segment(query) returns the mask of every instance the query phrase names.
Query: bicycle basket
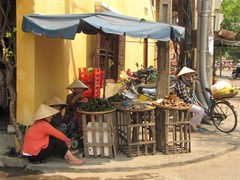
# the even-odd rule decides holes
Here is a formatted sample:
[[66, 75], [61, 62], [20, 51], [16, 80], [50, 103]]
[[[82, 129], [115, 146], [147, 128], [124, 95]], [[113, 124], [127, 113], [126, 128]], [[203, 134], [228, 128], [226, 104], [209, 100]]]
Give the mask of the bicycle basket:
[[234, 91], [236, 92], [220, 95], [214, 95], [213, 93], [213, 98], [216, 99], [226, 99], [231, 98], [237, 95], [238, 93], [238, 91]]

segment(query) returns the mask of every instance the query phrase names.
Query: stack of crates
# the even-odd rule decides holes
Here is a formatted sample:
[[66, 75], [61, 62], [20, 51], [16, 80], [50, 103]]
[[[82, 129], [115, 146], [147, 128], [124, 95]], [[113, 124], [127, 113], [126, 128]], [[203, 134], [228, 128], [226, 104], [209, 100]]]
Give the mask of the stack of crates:
[[79, 80], [81, 80], [87, 87], [88, 85], [88, 90], [84, 91], [83, 95], [87, 98], [89, 99], [94, 98], [99, 98], [100, 96], [100, 91], [102, 87], [103, 83], [103, 70], [102, 72], [101, 68], [93, 68], [92, 71], [88, 71], [88, 69], [86, 68], [79, 68]]

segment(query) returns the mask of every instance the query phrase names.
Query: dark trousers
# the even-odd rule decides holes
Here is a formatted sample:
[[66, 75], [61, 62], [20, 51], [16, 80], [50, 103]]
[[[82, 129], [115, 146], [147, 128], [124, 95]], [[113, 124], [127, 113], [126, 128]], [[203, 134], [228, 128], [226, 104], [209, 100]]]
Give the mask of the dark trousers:
[[237, 68], [237, 76], [238, 74], [239, 72], [240, 74], [240, 68]]
[[50, 136], [49, 140], [49, 144], [47, 148], [41, 150], [37, 156], [28, 156], [28, 160], [31, 162], [41, 161], [44, 160], [51, 155], [61, 155], [62, 157], [67, 153], [68, 149], [68, 148], [65, 143], [65, 142], [58, 139], [54, 137]]

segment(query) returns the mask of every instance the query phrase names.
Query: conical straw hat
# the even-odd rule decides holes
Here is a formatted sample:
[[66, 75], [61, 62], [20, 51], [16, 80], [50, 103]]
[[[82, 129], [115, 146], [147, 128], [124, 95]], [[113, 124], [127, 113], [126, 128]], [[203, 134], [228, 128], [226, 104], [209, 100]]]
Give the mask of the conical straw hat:
[[67, 106], [67, 104], [65, 103], [57, 97], [56, 96], [52, 98], [48, 101], [47, 102], [46, 104], [50, 106], [59, 105], [63, 106]]
[[81, 88], [88, 89], [88, 88], [83, 82], [78, 79], [76, 80], [67, 87], [67, 89], [77, 88]]
[[58, 113], [59, 111], [47, 105], [43, 104], [42, 103], [34, 115], [32, 119], [34, 121], [46, 118]]
[[178, 74], [177, 77], [178, 77], [184, 74], [191, 73], [196, 73], [196, 71], [185, 66], [185, 68], [184, 66]]

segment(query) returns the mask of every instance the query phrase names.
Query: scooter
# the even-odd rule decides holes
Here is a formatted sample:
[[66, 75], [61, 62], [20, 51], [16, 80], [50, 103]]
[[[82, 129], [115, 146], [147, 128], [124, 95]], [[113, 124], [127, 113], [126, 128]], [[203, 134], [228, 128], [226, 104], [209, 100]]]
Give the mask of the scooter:
[[237, 73], [237, 68], [235, 69], [233, 69], [232, 74], [232, 78], [234, 79], [238, 79], [236, 78], [240, 77], [240, 72]]
[[120, 84], [122, 84], [123, 88], [124, 86], [126, 90], [130, 90], [129, 91], [137, 96], [140, 94], [137, 91], [138, 87], [141, 83], [141, 80], [136, 77], [134, 77], [130, 75], [129, 76], [130, 70], [127, 71], [127, 74], [126, 72], [122, 70], [119, 75], [119, 78], [117, 82]]
[[[124, 92], [127, 92], [123, 95], [127, 97], [130, 99], [139, 97], [142, 94], [148, 94], [148, 95], [152, 93], [144, 92], [145, 88], [143, 91], [141, 86], [146, 84], [146, 78], [144, 77], [140, 77], [139, 73], [138, 75], [132, 73], [130, 69], [128, 69], [127, 72], [121, 71], [121, 73], [119, 75], [118, 83], [122, 84], [126, 91]], [[130, 96], [127, 96], [128, 95]]]
[[149, 68], [142, 69], [144, 68], [139, 69], [135, 72], [131, 72], [131, 70], [129, 69], [127, 70], [127, 74], [132, 80], [131, 85], [132, 83], [132, 87], [134, 87], [135, 91], [136, 92], [140, 94], [144, 94], [145, 93], [150, 94], [154, 94], [155, 90], [156, 91], [155, 87], [145, 87], [145, 85], [150, 83], [151, 82], [155, 81], [157, 77], [157, 73], [156, 69], [153, 68], [153, 66], [149, 66]]

